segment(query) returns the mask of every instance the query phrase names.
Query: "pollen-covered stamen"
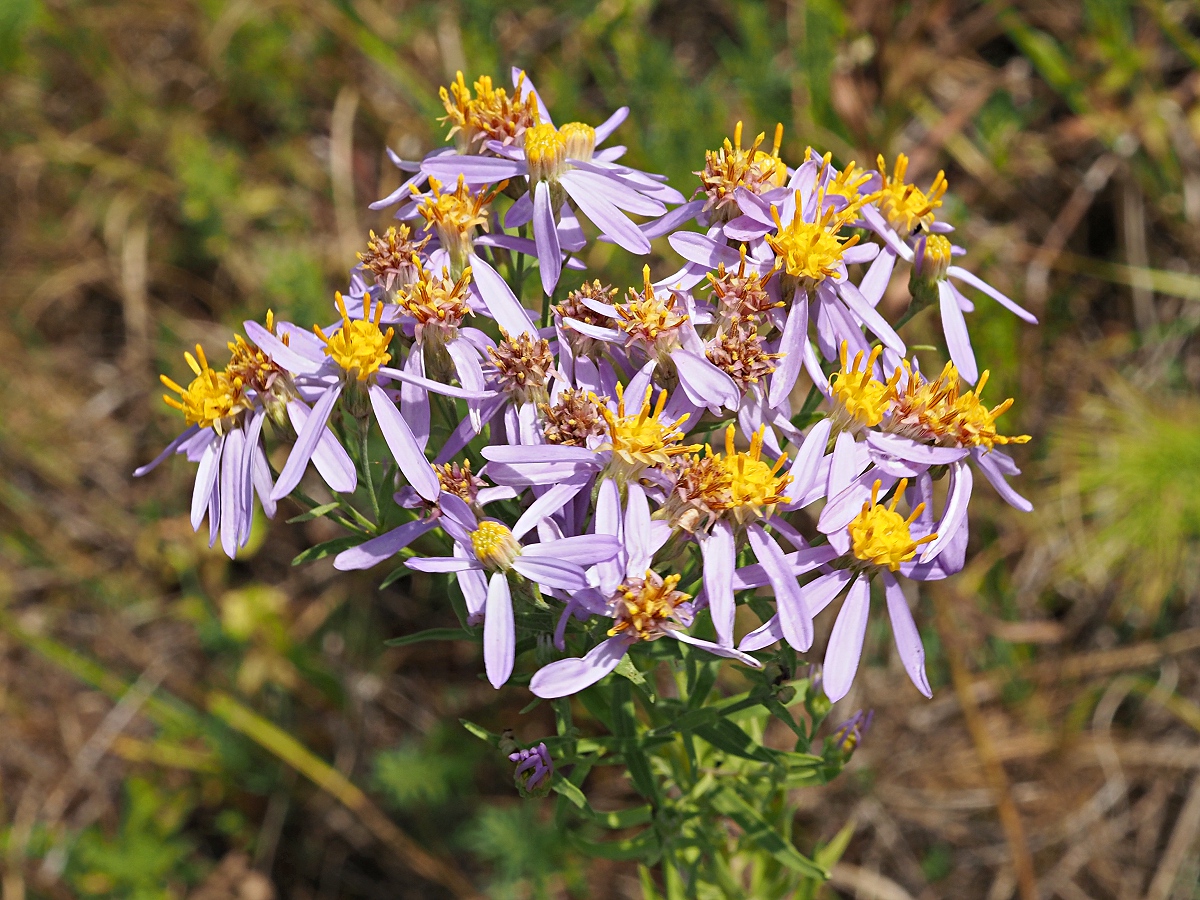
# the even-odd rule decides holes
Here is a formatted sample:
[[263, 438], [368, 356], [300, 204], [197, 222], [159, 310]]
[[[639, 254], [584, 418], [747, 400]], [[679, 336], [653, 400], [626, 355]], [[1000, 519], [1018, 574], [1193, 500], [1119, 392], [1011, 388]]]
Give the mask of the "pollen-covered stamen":
[[905, 362], [904, 369], [906, 376], [903, 390], [895, 385], [892, 390], [892, 407], [884, 427], [887, 431], [919, 441], [954, 447], [968, 447], [983, 446], [990, 450], [996, 445], [1021, 444], [1030, 441], [1030, 435], [1005, 436], [997, 433], [996, 419], [1013, 405], [1011, 398], [989, 409], [982, 403], [980, 395], [990, 376], [990, 371], [984, 370], [974, 390], [962, 394], [957, 370], [953, 363], [947, 363], [937, 379], [925, 380]]
[[613, 472], [620, 478], [633, 477], [646, 467], [667, 464], [676, 456], [697, 451], [701, 445], [683, 445], [684, 432], [680, 429], [689, 417], [685, 415], [673, 422], [663, 421], [662, 416], [667, 400], [667, 391], [660, 392], [656, 405], [651, 405], [652, 386], [647, 387], [640, 410], [635, 414], [626, 412], [623, 386], [617, 385], [617, 409], [614, 414], [606, 405], [598, 405], [607, 425], [608, 441], [596, 449], [613, 451]]
[[350, 320], [342, 295], [339, 291], [335, 296], [336, 305], [342, 316], [342, 327], [330, 336], [326, 335], [319, 326], [314, 325], [314, 332], [325, 345], [324, 351], [343, 371], [345, 380], [363, 382], [373, 379], [379, 368], [386, 365], [392, 358], [388, 350], [394, 331], [390, 326], [385, 332], [379, 327], [385, 306], [381, 301], [372, 309], [372, 303], [368, 298], [364, 311], [366, 319]]
[[540, 403], [547, 399], [546, 385], [548, 377], [554, 366], [554, 357], [547, 340], [523, 333], [514, 337], [501, 328], [502, 341], [494, 348], [488, 347], [488, 355], [495, 369], [494, 377], [500, 389], [519, 403], [533, 402]]
[[618, 306], [617, 311], [620, 317], [618, 327], [627, 334], [632, 342], [640, 344], [649, 354], [663, 354], [679, 346], [678, 328], [688, 320], [687, 312], [676, 312], [676, 296], [669, 291], [659, 295], [650, 280], [650, 269], [647, 264], [643, 269], [644, 285], [642, 292], [630, 287], [626, 303]]
[[409, 225], [403, 224], [398, 227], [389, 227], [382, 237], [371, 231], [366, 251], [356, 254], [365, 269], [371, 272], [376, 284], [380, 285], [389, 295], [394, 289], [405, 286], [416, 279], [419, 270], [414, 260], [424, 249], [431, 238], [429, 234], [419, 240], [414, 240]]
[[723, 223], [741, 214], [735, 198], [735, 190], [741, 186], [756, 194], [761, 194], [768, 190], [783, 186], [787, 180], [787, 168], [779, 156], [783, 130], [782, 123], [776, 126], [772, 151], [768, 154], [760, 149], [765, 139], [765, 133], [760, 133], [748, 149], [741, 147], [743, 124], [739, 121], [736, 125], [732, 144], [727, 137], [719, 150], [706, 152], [705, 169], [694, 173], [700, 178], [702, 191], [707, 195], [704, 211], [711, 223]]
[[533, 126], [526, 130], [524, 137], [524, 149], [528, 167], [530, 185], [540, 181], [555, 183], [566, 170], [567, 144], [566, 137], [551, 124], [544, 123]]
[[608, 305], [612, 305], [618, 292], [616, 288], [602, 284], [598, 279], [590, 283], [584, 282], [579, 289], [569, 292], [565, 299], [552, 307], [555, 323], [561, 330], [576, 358], [594, 356], [603, 343], [572, 328], [566, 318], [603, 328], [617, 328], [617, 321], [587, 305], [586, 300], [593, 300]]
[[449, 463], [433, 466], [442, 491], [457, 496], [469, 505], [473, 505], [476, 501], [480, 489], [486, 485], [485, 481], [472, 473], [470, 461], [465, 459], [463, 463]]
[[671, 621], [680, 622], [680, 607], [692, 599], [690, 595], [676, 589], [681, 579], [680, 574], [672, 574], [665, 579], [651, 570], [647, 570], [643, 578], [629, 578], [619, 586], [611, 602], [611, 610], [614, 623], [608, 633], [611, 637], [632, 632], [639, 640], [654, 640], [664, 635]]
[[734, 445], [735, 428], [732, 424], [727, 427], [724, 463], [730, 475], [730, 509], [741, 522], [761, 516], [769, 516], [776, 505], [786, 501], [783, 491], [791, 481], [791, 475], [779, 475], [780, 471], [789, 458], [782, 454], [772, 467], [762, 460], [761, 456], [765, 426], [760, 427], [752, 436], [749, 451], [737, 452]]
[[882, 352], [882, 347], [877, 345], [871, 351], [863, 367], [863, 351], [857, 352], [852, 365], [848, 365], [848, 342], [843, 341], [840, 350], [841, 369], [830, 377], [830, 387], [836, 406], [834, 410], [833, 423], [838, 430], [856, 431], [862, 427], [873, 427], [881, 423], [892, 401], [894, 388], [902, 375], [898, 368], [888, 382], [881, 382], [874, 377], [875, 366]]
[[[237, 334], [233, 341], [226, 343], [232, 355], [225, 371], [232, 381], [240, 381], [244, 388], [252, 390], [261, 397], [273, 396], [283, 399], [289, 399], [296, 394], [290, 374], [268, 357], [261, 349]], [[275, 323], [272, 310], [267, 310], [265, 326], [270, 333], [275, 334]], [[290, 335], [284, 334], [280, 340], [285, 346], [289, 344]]]
[[758, 384], [776, 370], [775, 361], [782, 358], [784, 354], [767, 352], [762, 338], [754, 327], [738, 321], [729, 330], [706, 346], [706, 356], [712, 363], [730, 376], [741, 391], [745, 392], [753, 385]]
[[748, 451], [737, 451], [735, 445], [735, 426], [729, 425], [725, 432], [725, 454], [717, 454], [706, 444], [704, 457], [697, 454], [686, 458], [674, 468], [675, 482], [663, 508], [663, 515], [671, 525], [691, 532], [708, 527], [723, 515], [740, 526], [771, 514], [776, 505], [786, 501], [784, 491], [791, 480], [790, 474], [778, 474], [788, 460], [783, 454], [772, 467], [761, 459], [764, 432], [761, 428], [754, 434]]
[[569, 446], [585, 447], [608, 435], [606, 420], [601, 412], [602, 406], [608, 402], [608, 398], [596, 398], [583, 390], [567, 389], [562, 392], [554, 403], [542, 403], [539, 407], [542, 417], [542, 431], [548, 443]]
[[942, 199], [948, 187], [943, 171], [939, 171], [927, 193], [905, 181], [908, 163], [906, 155], [899, 153], [891, 177], [887, 173], [884, 157], [880, 155], [877, 160], [878, 171], [883, 179], [882, 189], [874, 196], [874, 201], [880, 212], [902, 240], [906, 240], [912, 235], [922, 231], [927, 232], [935, 220], [934, 211], [942, 206]]
[[810, 289], [827, 278], [836, 276], [841, 270], [843, 252], [858, 243], [859, 235], [842, 238], [838, 234], [841, 228], [856, 217], [856, 209], [848, 207], [839, 211], [824, 203], [823, 191], [818, 194], [818, 220], [812, 223], [803, 221], [799, 211], [802, 207], [800, 192], [796, 191], [797, 213], [786, 226], [782, 224], [777, 208], [772, 204], [771, 211], [778, 233], [766, 235], [765, 239], [776, 255], [778, 268], [803, 289]]
[[236, 425], [238, 414], [250, 406], [243, 393], [243, 384], [240, 379], [231, 376], [226, 372], [219, 372], [210, 367], [202, 347], [197, 343], [195, 356], [188, 352], [183, 355], [195, 376], [186, 389], [165, 375], [159, 375], [162, 384], [179, 395], [179, 399], [163, 394], [164, 403], [184, 413], [186, 425], [198, 425], [202, 428], [211, 427], [220, 435]]
[[486, 140], [497, 140], [504, 144], [519, 144], [524, 131], [539, 122], [539, 108], [534, 92], [522, 99], [525, 74], [521, 72], [511, 98], [504, 88], [495, 88], [490, 76], [483, 76], [474, 83], [474, 98], [465, 82], [462, 72], [458, 72], [448, 91], [444, 86], [438, 93], [448, 114], [440, 120], [452, 126], [446, 138], [456, 138], [460, 152], [477, 153]]
[[484, 520], [478, 523], [477, 529], [470, 533], [472, 549], [476, 557], [485, 568], [494, 571], [508, 571], [517, 557], [521, 555], [522, 549], [520, 543], [505, 524], [493, 520]]
[[[443, 247], [449, 255], [451, 262], [451, 272], [457, 275], [466, 267], [472, 249], [476, 227], [487, 231], [488, 219], [487, 212], [488, 206], [498, 193], [507, 185], [505, 181], [490, 191], [474, 192], [466, 185], [464, 176], [460, 175], [455, 190], [447, 192], [442, 190], [443, 186], [436, 178], [429, 178], [429, 192], [420, 202], [417, 211], [436, 232]], [[422, 196], [414, 186], [413, 195]]]
[[417, 278], [398, 292], [395, 302], [415, 320], [414, 337], [419, 344], [443, 345], [457, 336], [459, 327], [468, 315], [475, 315], [468, 302], [468, 289], [471, 278], [471, 268], [465, 268], [455, 281], [444, 268], [440, 275], [424, 269], [419, 260], [413, 259], [417, 269]]
[[784, 302], [773, 300], [767, 289], [774, 270], [763, 276], [756, 272], [746, 273], [746, 245], [740, 247], [740, 261], [736, 273], [726, 269], [724, 262], [719, 263], [716, 273], [708, 273], [707, 277], [718, 300], [718, 313], [723, 327], [739, 320], [758, 321], [761, 316], [771, 309], [784, 306]]
[[948, 269], [952, 261], [952, 244], [947, 238], [939, 234], [927, 234], [923, 240], [918, 242], [918, 249], [922, 251], [915, 259], [914, 270], [914, 276], [930, 282], [942, 281], [946, 279]]
[[[861, 187], [871, 179], [871, 173], [858, 168], [856, 162], [850, 161], [845, 168], [826, 183], [824, 187], [824, 195], [826, 203], [833, 198], [841, 198], [845, 201], [845, 205], [857, 208], [873, 198], [861, 196]], [[828, 167], [833, 154], [827, 153], [823, 160], [823, 166]]]
[[890, 507], [878, 505], [878, 495], [883, 482], [876, 480], [873, 484], [870, 503], [864, 503], [861, 513], [848, 525], [853, 555], [863, 562], [897, 571], [902, 563], [914, 558], [919, 547], [936, 539], [938, 534], [934, 533], [913, 541], [910, 527], [925, 509], [924, 503], [919, 503], [906, 520], [895, 509], [907, 486], [907, 479], [902, 479], [897, 485]]
[[673, 527], [681, 528], [691, 534], [711, 527], [729, 506], [731, 495], [731, 475], [723, 460], [712, 454], [709, 447], [708, 455], [687, 455], [672, 468], [675, 481], [662, 509], [661, 516]]
[[596, 138], [595, 129], [585, 123], [577, 122], [571, 122], [563, 125], [559, 131], [565, 143], [565, 154], [567, 158], [587, 162], [591, 161], [594, 153]]

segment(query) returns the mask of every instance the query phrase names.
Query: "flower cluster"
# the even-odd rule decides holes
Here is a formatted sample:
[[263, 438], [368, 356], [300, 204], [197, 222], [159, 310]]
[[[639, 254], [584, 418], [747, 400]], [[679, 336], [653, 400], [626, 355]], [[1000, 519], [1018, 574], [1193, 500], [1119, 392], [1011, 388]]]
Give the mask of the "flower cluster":
[[[907, 180], [907, 160], [841, 168], [810, 148], [793, 168], [781, 157], [782, 127], [767, 153], [764, 134], [743, 148], [742, 128], [705, 158], [693, 200], [622, 160], [624, 147], [600, 148], [628, 114], [621, 108], [601, 124], [555, 123], [530, 78], [514, 71], [511, 92], [483, 77], [470, 88], [461, 76], [442, 95], [452, 145], [413, 162], [392, 158], [410, 176], [374, 209], [392, 209], [398, 224], [368, 241], [331, 325], [307, 330], [281, 321], [247, 322], [224, 371], [213, 369], [200, 349], [186, 358], [195, 378], [184, 388], [163, 376], [188, 427], [143, 473], [175, 451], [199, 463], [191, 514], [231, 556], [248, 538], [255, 494], [269, 517], [284, 496], [317, 506], [297, 490], [311, 461], [333, 495], [338, 519], [359, 538], [334, 559], [339, 570], [367, 568], [399, 555], [410, 570], [451, 574], [465, 601], [468, 626], [482, 626], [486, 675], [497, 689], [512, 677], [522, 639], [558, 656], [532, 674], [530, 690], [543, 699], [568, 696], [601, 680], [644, 643], [668, 638], [759, 668], [777, 641], [807, 653], [814, 642], [814, 620], [843, 596], [825, 653], [822, 684], [832, 701], [848, 693], [860, 660], [874, 585], [879, 585], [901, 660], [917, 689], [929, 696], [922, 643], [902, 582], [945, 578], [963, 567], [975, 471], [1015, 508], [1030, 506], [1007, 482], [1019, 469], [1002, 447], [1029, 439], [1002, 435], [997, 421], [1012, 401], [989, 406], [965, 322], [974, 305], [958, 285], [976, 289], [1032, 323], [1029, 312], [951, 260], [963, 253], [938, 215], [948, 185], [940, 172], [926, 190]], [[681, 269], [623, 290], [592, 279], [567, 290], [565, 272], [581, 270], [589, 233], [638, 255], [660, 236], [685, 260]], [[898, 266], [908, 266], [912, 313], [937, 305], [949, 360], [933, 379], [925, 374], [879, 303]], [[735, 630], [740, 599], [770, 594], [774, 613], [740, 640]], [[512, 757], [531, 791], [551, 772], [544, 746]], [[290, 451], [275, 475], [262, 446], [266, 421]], [[395, 468], [369, 459], [374, 433], [381, 434]]]

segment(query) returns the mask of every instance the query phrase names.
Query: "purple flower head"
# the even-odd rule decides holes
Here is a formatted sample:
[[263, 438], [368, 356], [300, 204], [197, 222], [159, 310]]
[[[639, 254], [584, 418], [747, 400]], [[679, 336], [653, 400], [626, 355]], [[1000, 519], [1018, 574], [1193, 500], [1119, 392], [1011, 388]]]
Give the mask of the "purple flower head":
[[509, 755], [509, 760], [517, 764], [514, 774], [514, 783], [523, 797], [534, 797], [543, 796], [549, 791], [554, 774], [553, 762], [545, 743], [541, 742], [536, 747], [519, 750]]
[[863, 711], [859, 709], [850, 718], [838, 726], [832, 738], [834, 744], [840, 752], [848, 756], [853, 753], [867, 733], [873, 720], [874, 710]]

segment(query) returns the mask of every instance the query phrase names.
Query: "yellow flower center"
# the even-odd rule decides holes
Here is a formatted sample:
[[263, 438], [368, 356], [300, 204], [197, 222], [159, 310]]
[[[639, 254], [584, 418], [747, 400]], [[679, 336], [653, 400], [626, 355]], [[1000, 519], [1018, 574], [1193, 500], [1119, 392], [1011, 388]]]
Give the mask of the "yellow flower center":
[[708, 195], [704, 210], [710, 219], [725, 222], [740, 214], [734, 195], [737, 187], [744, 187], [756, 194], [784, 185], [787, 180], [787, 166], [779, 157], [783, 131], [782, 123], [775, 127], [773, 150], [769, 154], [760, 149], [765, 139], [765, 133], [759, 133], [750, 148], [742, 149], [743, 122], [736, 123], [733, 143], [727, 137], [717, 151], [707, 151], [705, 168], [697, 173], [701, 182], [701, 189]]
[[771, 210], [778, 234], [765, 236], [777, 258], [777, 264], [787, 275], [799, 280], [802, 287], [809, 288], [837, 273], [844, 251], [858, 243], [859, 235], [842, 238], [836, 233], [855, 216], [856, 206], [837, 211], [825, 205], [823, 191], [818, 196], [819, 217], [815, 223], [802, 221], [800, 192], [796, 191], [797, 210], [791, 222], [786, 226], [782, 225], [777, 208], [772, 204]]
[[724, 465], [730, 477], [730, 507], [736, 510], [745, 510], [756, 516], [770, 514], [775, 505], [786, 500], [782, 492], [791, 481], [790, 475], [779, 476], [779, 472], [788, 459], [786, 455], [781, 455], [772, 467], [760, 459], [765, 425], [752, 435], [750, 449], [746, 452], [735, 452], [734, 445], [735, 428], [731, 423], [726, 430], [726, 442]]
[[841, 369], [830, 377], [830, 389], [839, 406], [838, 412], [843, 414], [835, 424], [854, 427], [860, 426], [873, 427], [881, 422], [893, 398], [893, 391], [900, 377], [899, 369], [886, 384], [874, 378], [873, 371], [882, 349], [879, 345], [872, 349], [865, 366], [860, 370], [863, 359], [862, 351], [857, 352], [852, 365], [848, 365], [848, 342], [843, 341], [840, 349]]
[[689, 594], [675, 590], [682, 577], [676, 573], [664, 578], [651, 570], [647, 570], [644, 578], [629, 579], [619, 586], [613, 601], [614, 624], [607, 634], [614, 636], [633, 630], [639, 640], [654, 640], [663, 635], [665, 623], [674, 617], [676, 608], [692, 598]]
[[[238, 334], [233, 341], [226, 344], [232, 355], [225, 371], [231, 381], [238, 382], [262, 395], [272, 392], [284, 395], [292, 394], [292, 385], [290, 375], [272, 360], [258, 347]], [[265, 323], [268, 331], [275, 333], [273, 311], [268, 310]], [[289, 344], [289, 335], [285, 334], [281, 339], [282, 343]]]
[[877, 160], [878, 169], [883, 179], [881, 191], [876, 195], [875, 201], [881, 213], [903, 241], [919, 230], [928, 230], [935, 220], [934, 211], [942, 206], [942, 199], [948, 187], [943, 171], [939, 171], [927, 193], [905, 182], [908, 163], [907, 155], [899, 154], [891, 176], [887, 176], [885, 160], [881, 154]]
[[[506, 186], [507, 182], [503, 182], [490, 192], [472, 192], [465, 183], [465, 177], [460, 174], [456, 190], [443, 192], [441, 183], [435, 178], [429, 178], [430, 192], [418, 206], [418, 211], [428, 224], [435, 229], [443, 246], [451, 257], [451, 270], [457, 274], [465, 267], [472, 249], [472, 240], [477, 226], [486, 230], [488, 225], [487, 208], [498, 192]], [[413, 194], [420, 194], [413, 186]]]
[[[844, 169], [825, 185], [824, 191], [826, 200], [832, 196], [838, 196], [844, 198], [848, 204], [856, 207], [866, 200], [860, 196], [860, 189], [871, 177], [871, 173], [858, 168], [856, 162], [850, 161]], [[832, 154], [826, 153], [823, 159], [823, 166], [827, 167], [831, 164]]]
[[387, 351], [395, 330], [390, 327], [384, 333], [379, 326], [384, 309], [382, 301], [375, 307], [373, 318], [371, 303], [368, 299], [365, 310], [366, 318], [358, 320], [350, 320], [342, 295], [338, 291], [335, 300], [342, 317], [342, 327], [330, 337], [326, 335], [319, 326], [314, 325], [314, 332], [325, 345], [324, 352], [343, 369], [346, 378], [364, 382], [371, 378], [380, 367], [386, 365], [392, 358]]
[[996, 445], [1021, 444], [1030, 441], [1030, 435], [1006, 436], [997, 433], [996, 419], [1010, 408], [1014, 401], [1010, 398], [989, 409], [981, 402], [981, 394], [990, 376], [990, 371], [984, 370], [974, 390], [960, 394], [960, 382], [954, 363], [947, 363], [938, 378], [932, 381], [925, 381], [905, 362], [904, 368], [908, 376], [904, 391], [891, 387], [893, 406], [887, 430], [916, 440], [929, 441], [945, 446], [966, 447], [983, 446], [990, 450]]
[[920, 277], [929, 281], [940, 281], [945, 280], [947, 271], [952, 261], [952, 245], [949, 239], [939, 234], [929, 234], [925, 240], [924, 251], [920, 264]]
[[607, 424], [609, 441], [596, 449], [612, 451], [618, 474], [627, 478], [635, 475], [647, 466], [667, 464], [673, 456], [694, 452], [699, 449], [699, 445], [681, 445], [685, 433], [679, 427], [689, 418], [686, 414], [674, 422], [664, 422], [661, 418], [667, 399], [667, 391], [660, 392], [657, 403], [652, 407], [650, 400], [653, 388], [647, 387], [643, 404], [636, 414], [626, 414], [623, 386], [617, 384], [618, 401], [616, 414], [592, 394], [591, 399], [596, 402]]
[[521, 555], [521, 546], [508, 527], [497, 521], [483, 520], [470, 535], [473, 550], [478, 560], [488, 569], [503, 571], [510, 569], [514, 560]]
[[416, 341], [421, 342], [430, 339], [446, 341], [453, 339], [466, 316], [475, 314], [468, 302], [468, 288], [473, 270], [469, 267], [465, 268], [455, 282], [451, 280], [445, 268], [439, 276], [424, 269], [419, 260], [414, 260], [417, 273], [417, 279], [397, 293], [396, 304], [417, 321], [414, 330]]
[[644, 287], [641, 293], [631, 288], [626, 303], [617, 307], [620, 318], [616, 325], [633, 339], [639, 340], [652, 349], [664, 338], [665, 344], [661, 349], [668, 351], [676, 345], [676, 331], [688, 318], [687, 314], [675, 311], [676, 296], [668, 291], [664, 297], [655, 292], [650, 280], [650, 269], [647, 264], [643, 269]]
[[914, 541], [909, 527], [924, 510], [924, 503], [918, 504], [907, 520], [894, 511], [907, 486], [907, 479], [902, 479], [897, 486], [890, 506], [882, 506], [877, 503], [881, 482], [877, 479], [873, 485], [870, 503], [864, 503], [861, 513], [849, 524], [848, 529], [852, 542], [852, 553], [857, 559], [881, 567], [885, 566], [894, 572], [898, 570], [901, 564], [914, 558], [919, 547], [936, 539], [935, 533]]
[[521, 73], [512, 97], [502, 88], [494, 88], [491, 77], [483, 76], [474, 83], [475, 98], [465, 83], [462, 72], [458, 72], [456, 79], [449, 89], [441, 88], [439, 94], [447, 113], [441, 121], [452, 124], [446, 139], [457, 136], [459, 147], [465, 152], [476, 152], [480, 143], [490, 139], [509, 144], [517, 140], [526, 129], [539, 121], [539, 111], [536, 96], [532, 92], [523, 100], [521, 96], [525, 75]]
[[586, 124], [578, 122], [571, 122], [563, 125], [560, 130], [560, 134], [565, 143], [565, 156], [569, 158], [584, 161], [590, 161], [593, 156], [596, 140], [595, 129]]
[[179, 399], [163, 394], [164, 403], [184, 413], [186, 424], [214, 428], [219, 434], [232, 425], [235, 415], [248, 405], [243, 393], [243, 384], [240, 378], [232, 377], [226, 372], [218, 372], [210, 367], [201, 346], [196, 344], [196, 357], [185, 351], [185, 358], [195, 377], [185, 389], [165, 375], [160, 375], [160, 380], [167, 388], [179, 394]]
[[567, 144], [566, 136], [549, 123], [532, 126], [526, 130], [524, 136], [524, 146], [531, 182], [544, 181], [556, 182], [566, 168]]

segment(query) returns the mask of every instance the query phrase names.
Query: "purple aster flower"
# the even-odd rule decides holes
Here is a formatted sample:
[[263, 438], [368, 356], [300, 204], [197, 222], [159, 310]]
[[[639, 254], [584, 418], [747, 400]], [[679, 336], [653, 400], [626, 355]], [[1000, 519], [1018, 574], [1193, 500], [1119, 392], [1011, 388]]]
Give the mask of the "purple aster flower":
[[[605, 614], [613, 620], [607, 638], [582, 657], [566, 658], [546, 665], [533, 676], [529, 688], [536, 696], [551, 699], [576, 693], [597, 682], [615, 669], [630, 649], [640, 641], [651, 641], [667, 636], [723, 657], [734, 659], [758, 669], [762, 665], [751, 656], [734, 648], [696, 638], [686, 632], [695, 615], [691, 596], [677, 589], [682, 576], [673, 574], [663, 577], [651, 568], [652, 547], [661, 546], [661, 538], [656, 542], [645, 496], [637, 484], [629, 484], [630, 508], [620, 526], [624, 577], [604, 601]], [[614, 484], [610, 489], [609, 503], [615, 494]]]
[[854, 752], [868, 732], [872, 723], [874, 714], [873, 710], [864, 711], [859, 709], [851, 717], [836, 728], [832, 739], [834, 744], [839, 750], [848, 755]]
[[[545, 589], [584, 590], [590, 586], [585, 569], [612, 558], [618, 551], [618, 541], [610, 535], [597, 534], [581, 535], [547, 543], [521, 544], [521, 539], [551, 513], [564, 496], [581, 489], [582, 484], [559, 485], [544, 494], [527, 509], [512, 529], [496, 519], [480, 519], [463, 500], [455, 495], [443, 494], [440, 500], [442, 515], [439, 523], [455, 541], [454, 557], [418, 557], [405, 561], [409, 567], [419, 571], [456, 573], [471, 615], [484, 614], [484, 663], [490, 683], [498, 689], [509, 679], [515, 660], [515, 624], [509, 578], [511, 573]], [[489, 574], [484, 588], [484, 573]]]
[[[619, 110], [597, 128], [573, 121], [556, 129], [543, 107], [538, 122], [523, 129], [520, 146], [492, 141], [485, 146], [496, 156], [467, 156], [449, 153], [425, 158], [421, 169], [428, 175], [446, 180], [464, 177], [469, 184], [487, 184], [520, 177], [527, 179], [528, 191], [520, 195], [504, 219], [506, 228], [532, 223], [543, 288], [547, 295], [552, 293], [561, 273], [563, 249], [556, 215], [561, 217], [568, 199], [601, 230], [601, 235], [633, 253], [646, 254], [650, 249], [649, 240], [624, 213], [656, 217], [665, 214], [665, 203], [682, 203], [684, 198], [656, 177], [615, 162], [625, 148], [597, 152], [596, 147], [610, 135], [629, 113], [627, 107]], [[533, 90], [526, 78], [522, 87]]]
[[509, 760], [517, 764], [514, 774], [514, 782], [522, 796], [542, 796], [549, 790], [554, 774], [553, 762], [545, 743], [541, 742], [536, 747], [519, 750], [509, 755]]

